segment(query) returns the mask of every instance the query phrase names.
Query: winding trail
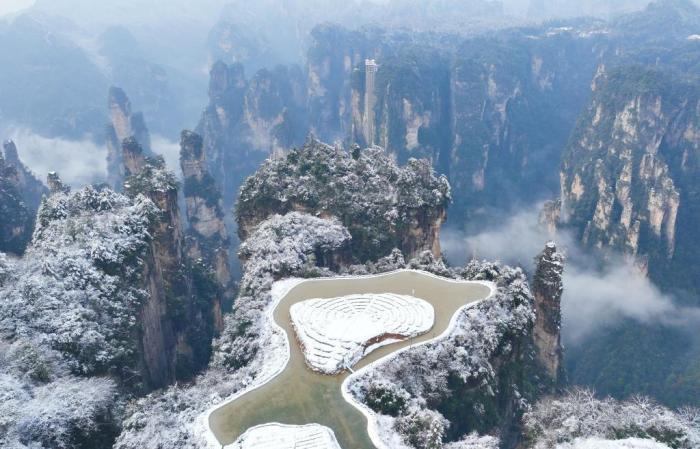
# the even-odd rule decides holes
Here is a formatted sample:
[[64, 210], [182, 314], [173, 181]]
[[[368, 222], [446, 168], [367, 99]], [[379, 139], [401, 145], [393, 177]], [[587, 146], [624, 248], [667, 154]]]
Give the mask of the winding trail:
[[325, 375], [313, 371], [305, 365], [304, 356], [296, 342], [290, 319], [290, 308], [293, 304], [312, 298], [331, 298], [353, 294], [390, 293], [415, 296], [429, 302], [435, 310], [435, 322], [431, 331], [420, 336], [378, 348], [356, 364], [353, 368], [356, 372], [374, 362], [379, 361], [403, 348], [436, 339], [449, 331], [456, 313], [463, 307], [488, 297], [493, 290], [485, 283], [453, 280], [414, 270], [402, 270], [374, 276], [328, 278], [304, 280], [287, 291], [280, 300], [273, 313], [274, 322], [285, 331], [290, 351], [290, 358], [282, 371], [266, 383], [255, 387], [208, 413], [208, 425], [221, 445], [231, 444], [249, 428], [262, 424], [275, 422], [292, 425], [315, 423], [329, 427], [333, 430], [340, 446], [345, 449], [376, 449], [368, 430], [367, 412], [357, 405], [346, 400], [343, 391], [343, 382], [350, 376], [348, 371], [334, 376]]

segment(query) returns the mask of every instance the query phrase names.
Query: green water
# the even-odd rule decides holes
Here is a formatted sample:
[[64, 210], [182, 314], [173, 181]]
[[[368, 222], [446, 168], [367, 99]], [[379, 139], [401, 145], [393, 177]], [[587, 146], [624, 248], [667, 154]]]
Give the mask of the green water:
[[400, 271], [378, 276], [359, 278], [339, 278], [306, 280], [291, 289], [282, 299], [274, 312], [274, 319], [285, 331], [291, 347], [291, 357], [285, 369], [268, 383], [213, 411], [210, 416], [210, 426], [221, 444], [230, 444], [249, 428], [257, 425], [274, 422], [293, 425], [316, 423], [332, 428], [341, 447], [345, 449], [375, 449], [367, 431], [367, 420], [361, 412], [342, 398], [341, 384], [350, 373], [346, 372], [333, 376], [323, 375], [310, 370], [305, 364], [303, 355], [295, 340], [290, 320], [290, 307], [295, 303], [313, 298], [328, 298], [363, 293], [391, 293], [416, 296], [432, 304], [435, 311], [435, 322], [431, 331], [413, 339], [394, 343], [375, 350], [352, 368], [356, 370], [406, 346], [434, 338], [445, 331], [455, 313], [460, 307], [487, 297], [491, 290], [480, 283], [452, 281], [413, 271]]

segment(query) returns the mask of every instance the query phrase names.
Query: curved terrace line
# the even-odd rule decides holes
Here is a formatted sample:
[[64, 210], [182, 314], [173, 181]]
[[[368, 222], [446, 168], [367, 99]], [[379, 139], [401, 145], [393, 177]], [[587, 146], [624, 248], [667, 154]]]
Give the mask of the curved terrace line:
[[[462, 310], [491, 296], [495, 288], [490, 282], [454, 280], [417, 270], [399, 270], [377, 275], [312, 279], [289, 279], [273, 284], [273, 300], [265, 311], [274, 331], [284, 334], [282, 347], [277, 349], [279, 364], [268, 373], [262, 375], [254, 384], [230, 397], [201, 415], [198, 424], [206, 439], [209, 447], [217, 448], [234, 443], [246, 430], [261, 424], [276, 422], [292, 425], [318, 424], [331, 428], [342, 448], [372, 449], [385, 448], [378, 435], [373, 412], [354, 399], [347, 388], [352, 379], [374, 366], [385, 363], [393, 357], [413, 346], [422, 345], [444, 338], [451, 333]], [[432, 331], [419, 337], [394, 343], [377, 349], [355, 365], [357, 372], [351, 375], [347, 371], [333, 377], [317, 373], [307, 367], [301, 350], [295, 343], [288, 309], [294, 304], [311, 298], [344, 296], [357, 293], [384, 293], [409, 294], [425, 300], [432, 304], [436, 311], [435, 323]]]

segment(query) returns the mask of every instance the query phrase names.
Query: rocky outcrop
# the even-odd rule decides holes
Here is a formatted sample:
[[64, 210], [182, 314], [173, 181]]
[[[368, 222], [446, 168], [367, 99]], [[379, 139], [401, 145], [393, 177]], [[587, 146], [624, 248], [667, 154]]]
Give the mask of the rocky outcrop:
[[[184, 182], [184, 191], [187, 218], [190, 227], [188, 231], [189, 236], [187, 248], [188, 256], [193, 260], [201, 259], [209, 266], [213, 268], [222, 293], [228, 300], [232, 300], [232, 281], [228, 258], [228, 252], [230, 243], [224, 219], [223, 204], [220, 192], [209, 172], [204, 151], [202, 138], [198, 134], [188, 131], [183, 131], [181, 135], [180, 149], [180, 161]], [[218, 298], [215, 308], [219, 310], [216, 316], [217, 330], [222, 328], [221, 308], [222, 298]]]
[[126, 139], [133, 139], [143, 150], [146, 155], [150, 154], [150, 137], [142, 114], [132, 111], [131, 104], [125, 92], [117, 87], [111, 87], [109, 91], [108, 104], [110, 123], [107, 127], [106, 132], [107, 160], [108, 184], [117, 191], [121, 191], [124, 178], [129, 175], [124, 171], [125, 165], [123, 159], [122, 145]]
[[0, 252], [10, 252], [16, 254], [22, 254], [30, 240], [33, 231], [36, 214], [44, 194], [48, 193], [47, 189], [20, 160], [14, 142], [8, 140], [3, 143], [3, 150], [0, 154], [0, 216]]
[[197, 129], [203, 140], [203, 146], [210, 172], [220, 185], [225, 205], [229, 207], [233, 204], [243, 180], [254, 171], [263, 160], [280, 153], [294, 145], [302, 143], [307, 129], [304, 107], [305, 82], [300, 68], [293, 66], [259, 71], [249, 80], [245, 78], [242, 64], [228, 65], [218, 62], [212, 66], [209, 91], [210, 103], [205, 110]]
[[532, 284], [532, 290], [536, 317], [533, 331], [533, 335], [538, 361], [544, 368], [549, 378], [553, 381], [554, 385], [561, 384], [564, 379], [564, 369], [562, 364], [561, 325], [561, 299], [563, 291], [563, 285], [564, 257], [557, 249], [554, 242], [548, 242], [543, 251], [535, 258], [536, 268]]
[[2, 154], [0, 154], [0, 211], [1, 215], [0, 224], [0, 252], [9, 252], [17, 254], [21, 254], [24, 250], [31, 237], [33, 220], [22, 196], [20, 185], [19, 175], [15, 167], [8, 164]]
[[385, 255], [397, 247], [411, 257], [425, 250], [431, 251], [438, 258], [440, 254], [439, 234], [450, 198], [449, 184], [444, 177], [436, 175], [429, 161], [412, 159], [405, 167], [400, 167], [380, 149], [353, 150], [353, 155], [310, 138], [302, 148], [293, 150], [281, 158], [268, 160], [242, 187], [236, 210], [239, 237], [243, 240], [263, 221], [270, 216], [295, 211], [310, 213], [323, 217], [336, 216], [345, 224], [352, 236], [352, 254], [355, 259], [363, 261]]
[[138, 320], [140, 324], [140, 350], [143, 373], [148, 385], [152, 387], [162, 387], [178, 379], [188, 379], [208, 362], [211, 340], [214, 336], [216, 323], [220, 322], [220, 307], [216, 307], [218, 291], [206, 265], [189, 259], [185, 252], [185, 235], [179, 210], [177, 184], [174, 174], [167, 171], [161, 158], [147, 159], [143, 157], [143, 151], [134, 139], [127, 139], [123, 146], [123, 160], [125, 164], [125, 173], [130, 173], [124, 184], [124, 190], [130, 196], [145, 195], [158, 207], [159, 216], [150, 232], [152, 237], [142, 277], [143, 287], [150, 295], [141, 309]]
[[[564, 160], [561, 176], [560, 224], [573, 230], [584, 245], [593, 248], [619, 250], [636, 258], [642, 266], [648, 266], [652, 277], [658, 280], [679, 269], [686, 273], [693, 248], [697, 248], [698, 233], [695, 224], [700, 217], [698, 210], [700, 204], [698, 176], [700, 169], [700, 124], [697, 117], [700, 110], [700, 93], [693, 83], [674, 78], [656, 70], [628, 67], [600, 73], [594, 84], [593, 98], [573, 135]], [[698, 276], [686, 276], [685, 282]]]
[[49, 172], [47, 176], [47, 185], [49, 189], [50, 194], [52, 195], [56, 193], [67, 193], [71, 191], [70, 186], [65, 185], [61, 178], [59, 174], [55, 172]]
[[7, 165], [14, 167], [17, 172], [18, 183], [25, 203], [31, 214], [35, 215], [41, 202], [42, 196], [48, 193], [46, 187], [24, 163], [20, 160], [16, 145], [11, 139], [3, 143], [4, 155], [5, 161]]
[[225, 206], [232, 205], [239, 185], [265, 158], [301, 144], [309, 131], [325, 141], [369, 146], [365, 134], [365, 58], [376, 58], [379, 68], [375, 78], [374, 141], [403, 165], [412, 157], [428, 159], [439, 172], [447, 175], [456, 193], [453, 218], [461, 222], [483, 213], [497, 201], [501, 208], [517, 202], [531, 202], [557, 190], [560, 155], [589, 93], [589, 86], [599, 61], [609, 45], [603, 36], [583, 24], [579, 30], [559, 34], [546, 27], [530, 30], [512, 30], [498, 38], [465, 39], [454, 35], [408, 34], [373, 29], [349, 30], [336, 25], [320, 25], [312, 31], [305, 72], [295, 66], [259, 71], [249, 80], [245, 78], [242, 65], [216, 63], [211, 70], [210, 101], [199, 126], [213, 177], [222, 185]]
[[364, 58], [376, 58], [379, 68], [376, 76], [375, 141], [403, 165], [410, 157], [429, 158], [438, 172], [447, 174], [455, 194], [451, 215], [458, 223], [482, 215], [497, 202], [499, 208], [518, 202], [533, 202], [546, 193], [555, 191], [558, 186], [557, 172], [562, 151], [589, 94], [590, 81], [609, 44], [602, 35], [584, 25], [567, 33], [556, 32], [546, 27], [527, 31], [511, 30], [495, 38], [465, 39], [454, 36], [415, 35], [411, 37], [374, 29], [353, 31], [325, 24], [314, 29], [307, 60], [309, 121], [315, 133], [329, 142], [340, 137], [349, 142], [366, 143], [362, 131], [364, 100]]

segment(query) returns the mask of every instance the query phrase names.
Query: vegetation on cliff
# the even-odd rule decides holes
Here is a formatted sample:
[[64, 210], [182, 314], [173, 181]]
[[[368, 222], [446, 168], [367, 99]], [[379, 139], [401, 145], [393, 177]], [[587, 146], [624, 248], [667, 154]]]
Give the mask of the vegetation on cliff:
[[0, 445], [14, 447], [41, 445], [45, 447], [108, 447], [116, 431], [114, 414], [118, 405], [117, 382], [133, 385], [138, 377], [137, 312], [148, 294], [137, 286], [150, 239], [149, 230], [157, 216], [156, 206], [143, 196], [131, 199], [113, 192], [87, 187], [73, 193], [57, 192], [42, 202], [32, 242], [23, 258], [14, 262], [0, 256], [0, 333], [3, 356], [0, 360], [0, 409], [1, 422]]
[[[673, 449], [691, 449], [700, 446], [700, 410], [686, 407], [675, 412], [658, 404], [647, 398], [638, 396], [622, 403], [610, 398], [598, 399], [592, 390], [577, 389], [560, 398], [549, 398], [540, 402], [523, 417], [527, 447], [538, 449], [549, 448], [582, 439], [623, 440], [629, 438], [636, 438], [648, 441], [655, 441]], [[599, 442], [597, 447], [602, 447], [604, 443]]]
[[246, 180], [242, 188], [236, 210], [240, 236], [244, 239], [256, 225], [270, 215], [298, 210], [316, 214], [336, 216], [352, 235], [352, 254], [359, 261], [371, 260], [387, 254], [396, 246], [411, 256], [423, 249], [433, 249], [438, 243], [439, 227], [444, 218], [446, 208], [451, 198], [449, 184], [444, 177], [436, 175], [428, 161], [411, 159], [405, 167], [399, 167], [381, 149], [369, 149], [348, 153], [343, 150], [311, 139], [301, 148], [292, 150], [281, 158], [268, 159], [257, 172]]

